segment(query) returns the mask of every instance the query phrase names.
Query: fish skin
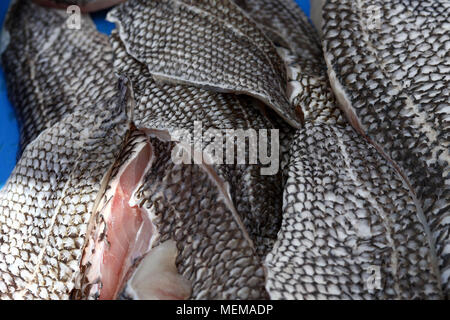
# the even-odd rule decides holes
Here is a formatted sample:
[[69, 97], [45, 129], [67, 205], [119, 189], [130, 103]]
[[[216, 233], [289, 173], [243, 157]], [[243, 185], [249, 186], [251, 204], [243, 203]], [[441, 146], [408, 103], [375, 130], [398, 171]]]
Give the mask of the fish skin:
[[[236, 4], [246, 11], [249, 16], [258, 23], [260, 27], [272, 34], [277, 34], [279, 39], [284, 39], [284, 43], [288, 45], [295, 53], [304, 53], [311, 52], [309, 58], [314, 59], [322, 52], [321, 46], [316, 40], [316, 34], [313, 27], [309, 24], [308, 19], [304, 14], [301, 8], [293, 0], [278, 0], [274, 1], [268, 0], [233, 0]], [[277, 39], [272, 39], [275, 43]]]
[[[251, 26], [251, 22], [231, 1], [208, 3], [198, 1], [168, 0], [146, 1], [129, 1], [113, 9], [108, 15], [108, 21], [116, 23], [121, 38], [130, 54], [136, 59], [146, 64], [151, 74], [156, 78], [177, 83], [203, 87], [211, 90], [249, 95], [258, 99], [270, 106], [282, 117], [294, 127], [301, 127], [301, 118], [287, 100], [285, 93], [285, 80], [280, 67], [279, 58], [274, 58], [274, 48], [270, 49], [271, 42], [255, 31], [256, 26]], [[232, 23], [247, 21], [247, 26], [242, 29]], [[256, 42], [250, 37], [256, 34], [261, 41]], [[140, 21], [141, 29], [134, 26]], [[172, 37], [164, 36], [169, 31]], [[195, 51], [195, 59], [190, 55]], [[230, 15], [227, 10], [236, 14]], [[176, 53], [170, 48], [176, 48]], [[236, 17], [240, 13], [242, 17]]]
[[[66, 27], [67, 13], [58, 10], [43, 8], [28, 1], [16, 1], [9, 11], [5, 24], [5, 31], [9, 36], [9, 42], [2, 56], [2, 62], [5, 73], [9, 98], [14, 107], [20, 129], [20, 143], [19, 158], [27, 145], [35, 139], [44, 130], [51, 127], [75, 109], [83, 99], [95, 103], [101, 96], [107, 99], [115, 95], [115, 85], [116, 79], [114, 73], [110, 72], [112, 63], [112, 52], [106, 35], [99, 34], [90, 18], [86, 16], [82, 16], [81, 30], [72, 30]], [[59, 68], [58, 72], [54, 72], [56, 64]]]
[[[288, 178], [285, 189], [283, 222], [275, 248], [267, 255], [268, 282], [266, 287], [272, 299], [438, 299], [441, 295], [438, 279], [433, 269], [427, 235], [416, 213], [416, 208], [408, 190], [396, 173], [371, 145], [367, 144], [350, 126], [344, 127], [306, 122], [304, 130], [298, 131], [291, 149]], [[369, 267], [380, 267], [381, 287], [368, 290], [368, 278], [373, 275]]]
[[[434, 252], [430, 245], [429, 236], [419, 218], [415, 204], [407, 188], [398, 174], [376, 149], [354, 131], [339, 108], [326, 74], [326, 66], [322, 53], [316, 50], [320, 47], [318, 34], [312, 28], [312, 37], [291, 37], [299, 32], [295, 24], [290, 27], [292, 19], [298, 23], [308, 24], [307, 20], [303, 13], [282, 9], [290, 7], [287, 0], [272, 1], [270, 6], [260, 6], [260, 2], [247, 0], [245, 6], [252, 17], [272, 30], [269, 34], [285, 37], [283, 41], [274, 41], [280, 46], [284, 44], [289, 46], [279, 50], [288, 68], [288, 81], [294, 90], [290, 101], [302, 101], [305, 117], [305, 126], [295, 132], [291, 138], [290, 155], [285, 170], [286, 182], [283, 199], [283, 223], [273, 250], [267, 256], [265, 262], [268, 274], [266, 288], [272, 299], [385, 299], [442, 298], [434, 260]], [[367, 290], [368, 266], [379, 266], [382, 279], [382, 290]], [[261, 17], [272, 17], [272, 21]], [[299, 30], [312, 27], [305, 26]]]
[[[201, 165], [174, 164], [171, 157], [175, 142], [167, 141], [160, 136], [161, 131], [157, 134], [151, 135], [142, 131], [134, 131], [112, 171], [110, 182], [115, 177], [125, 163], [133, 157], [133, 145], [143, 139], [148, 140], [152, 147], [152, 166], [145, 176], [143, 183], [134, 193], [133, 201], [150, 216], [157, 235], [152, 248], [157, 250], [160, 244], [173, 240], [177, 248], [176, 266], [180, 277], [190, 283], [192, 287], [191, 299], [267, 299], [267, 294], [264, 288], [265, 275], [263, 265], [247, 232], [235, 209], [227, 191], [226, 182], [219, 177], [214, 178], [214, 169]], [[92, 286], [97, 284], [90, 279], [81, 279], [81, 290], [75, 298], [82, 299], [97, 299], [100, 295], [98, 289]], [[127, 284], [119, 295], [119, 299], [133, 299]], [[83, 274], [89, 273], [89, 266], [83, 265]], [[110, 201], [108, 197], [100, 203], [106, 204]], [[102, 217], [96, 216], [98, 223], [102, 223]], [[107, 234], [103, 241], [107, 241]], [[197, 195], [201, 195], [201, 200]]]
[[450, 99], [449, 86], [450, 72], [448, 18], [450, 14], [449, 1], [395, 1], [387, 2], [369, 1], [364, 2], [342, 1], [327, 1], [324, 8], [323, 17], [324, 48], [331, 79], [343, 110], [354, 127], [371, 141], [396, 167], [410, 187], [423, 216], [424, 223], [430, 230], [435, 247], [439, 265], [443, 292], [448, 298], [450, 291], [450, 236], [449, 227], [450, 203], [450, 146], [449, 103]]
[[[219, 129], [225, 135], [225, 129], [252, 129], [257, 130], [274, 128], [272, 124], [258, 111], [251, 100], [233, 95], [214, 92], [200, 88], [184, 85], [178, 85], [163, 83], [154, 80], [144, 65], [129, 55], [117, 33], [113, 31], [111, 39], [115, 57], [115, 68], [119, 74], [126, 75], [133, 84], [134, 96], [136, 101], [133, 123], [140, 130], [158, 130], [167, 131], [176, 137], [176, 130], [186, 130], [194, 135], [194, 121], [201, 121], [204, 133], [209, 129]], [[281, 200], [282, 196], [281, 171], [273, 175], [262, 175], [260, 170], [263, 166], [260, 162], [253, 164], [236, 164], [236, 158], [234, 164], [217, 164], [213, 167], [221, 177], [230, 184], [230, 194], [236, 208], [257, 249], [259, 256], [265, 256], [276, 238], [281, 222]], [[207, 153], [208, 141], [205, 141], [203, 152]], [[246, 143], [246, 158], [248, 158], [248, 143]], [[274, 141], [268, 143], [279, 143]]]
[[[225, 184], [229, 185], [223, 195], [202, 167], [197, 165], [187, 165], [175, 166], [170, 161], [170, 151], [164, 150], [169, 143], [152, 137], [152, 143], [161, 155], [136, 197], [136, 202], [153, 206], [146, 209], [155, 211], [158, 220], [153, 222], [157, 225], [161, 243], [171, 238], [176, 241], [178, 250], [177, 266], [180, 274], [192, 284], [192, 299], [257, 299], [268, 298], [264, 286], [264, 272], [261, 257], [266, 255], [275, 240], [281, 221], [281, 187], [280, 174], [273, 176], [262, 176], [260, 172], [261, 165], [215, 165], [211, 168]], [[111, 40], [115, 55], [115, 67], [118, 73], [126, 75], [133, 84], [134, 96], [136, 101], [133, 122], [139, 130], [150, 130], [174, 134], [176, 130], [185, 129], [192, 133], [194, 121], [202, 121], [204, 131], [210, 128], [223, 129], [264, 129], [271, 128], [271, 124], [251, 105], [251, 101], [229, 94], [218, 93], [195, 87], [162, 83], [153, 79], [146, 66], [129, 55], [117, 33], [113, 31]], [[209, 233], [212, 229], [206, 233], [203, 225], [195, 221], [209, 221], [226, 235], [216, 238]], [[212, 209], [204, 210], [196, 207], [192, 202], [196, 195], [205, 195], [201, 202], [209, 205]], [[179, 197], [173, 199], [163, 196], [168, 189], [176, 187]], [[229, 254], [230, 244], [233, 252], [226, 264], [218, 263], [219, 256]], [[170, 180], [174, 175], [175, 171], [177, 176], [183, 175], [182, 179], [177, 178], [177, 184], [171, 185]], [[200, 248], [193, 244], [192, 234], [203, 244]], [[167, 214], [173, 211], [173, 207], [178, 208], [179, 214]], [[231, 204], [221, 199], [225, 197], [230, 199]], [[186, 210], [187, 203], [192, 203], [190, 209]], [[207, 275], [207, 282], [201, 275]], [[122, 293], [122, 298], [128, 296]]]
[[[323, 61], [320, 43], [317, 39], [317, 33], [309, 23], [307, 18], [295, 2], [291, 0], [278, 0], [274, 1], [264, 0], [237, 0], [236, 3], [243, 9], [265, 30], [271, 30], [269, 36], [275, 36], [271, 40], [277, 44], [277, 48], [287, 68], [289, 100], [293, 106], [297, 106], [303, 110], [305, 121], [318, 121], [345, 125], [346, 122], [341, 113], [335, 106], [336, 101], [333, 92], [328, 84], [328, 79]], [[280, 42], [276, 39], [284, 39]]]
[[[0, 299], [68, 299], [75, 285], [80, 269], [80, 263], [87, 227], [99, 195], [107, 182], [108, 173], [120, 153], [123, 140], [129, 128], [129, 95], [124, 80], [117, 88], [117, 80], [106, 83], [86, 79], [80, 71], [73, 74], [83, 80], [75, 88], [82, 90], [85, 96], [76, 96], [72, 91], [63, 91], [67, 96], [54, 95], [43, 101], [55, 101], [59, 108], [46, 120], [45, 113], [32, 118], [29, 122], [26, 112], [19, 111], [26, 126], [36, 122], [40, 132], [30, 131], [36, 137], [28, 142], [14, 170], [6, 184], [0, 191]], [[32, 17], [46, 17], [47, 24], [39, 32], [29, 33], [24, 45], [31, 50], [39, 48], [42, 37], [52, 31], [65, 37], [55, 37], [51, 47], [41, 53], [40, 57], [45, 63], [45, 58], [56, 61], [51, 65], [47, 65], [51, 70], [37, 68], [36, 77], [51, 75], [60, 79], [65, 78], [57, 72], [66, 72], [74, 70], [74, 66], [60, 65], [61, 49], [76, 39], [94, 49], [95, 53], [106, 52], [98, 46], [105, 45], [104, 36], [85, 29], [84, 39], [78, 32], [67, 33], [59, 19], [61, 15], [59, 11], [43, 9], [27, 1], [17, 1], [9, 14], [19, 19], [13, 24], [17, 29], [19, 24], [29, 31], [35, 21], [41, 28], [43, 22]], [[13, 96], [16, 92], [24, 94], [23, 99], [14, 99], [14, 108], [25, 108], [26, 94], [34, 95], [34, 90], [22, 92], [15, 84], [27, 84], [26, 73], [8, 74], [9, 84]], [[112, 60], [105, 62], [106, 54], [103, 58], [90, 60], [88, 54], [81, 60], [75, 59], [78, 69], [87, 71], [86, 77], [94, 60], [104, 67], [97, 75], [113, 74]], [[46, 87], [45, 93], [54, 94], [51, 88], [56, 84], [56, 91], [59, 87], [52, 79]], [[12, 41], [6, 55], [12, 54], [19, 45]], [[19, 30], [14, 28], [13, 39]], [[19, 52], [18, 59], [27, 52]], [[40, 127], [41, 121], [48, 124]], [[94, 29], [93, 24], [87, 24]]]
[[78, 275], [82, 250], [86, 235], [86, 228], [88, 224], [98, 196], [103, 186], [105, 177], [119, 154], [122, 141], [128, 129], [128, 121], [121, 97], [114, 98], [94, 104], [81, 105], [68, 116], [45, 131], [27, 147], [7, 183], [0, 193], [1, 257], [0, 268], [0, 299], [67, 299], [75, 285], [75, 280]]
[[[209, 175], [200, 165], [175, 165], [171, 159], [171, 153], [174, 143], [168, 142], [171, 146], [167, 149], [167, 143], [158, 139], [150, 139], [157, 158], [143, 185], [136, 194], [136, 198], [142, 206], [156, 217], [153, 221], [160, 235], [160, 241], [164, 242], [171, 239], [175, 241], [179, 253], [176, 262], [180, 275], [189, 280], [192, 286], [192, 294], [191, 299], [263, 299], [268, 297], [264, 287], [265, 272], [260, 259], [256, 254], [254, 246], [241, 222], [236, 217], [237, 213], [233, 213], [230, 206], [231, 199], [226, 200], [226, 196]], [[198, 201], [193, 195], [202, 195], [202, 200]]]

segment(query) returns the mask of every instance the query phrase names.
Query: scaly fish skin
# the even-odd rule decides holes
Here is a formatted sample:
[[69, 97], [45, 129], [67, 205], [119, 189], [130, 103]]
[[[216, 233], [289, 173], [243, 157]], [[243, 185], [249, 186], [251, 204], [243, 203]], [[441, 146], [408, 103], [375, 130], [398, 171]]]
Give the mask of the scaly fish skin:
[[[283, 70], [275, 51], [269, 40], [261, 34], [253, 24], [234, 3], [228, 0], [223, 2], [211, 2], [168, 0], [148, 1], [141, 0], [127, 2], [119, 6], [109, 13], [108, 20], [116, 23], [122, 40], [125, 44], [128, 52], [136, 59], [144, 63], [155, 78], [180, 84], [187, 84], [221, 92], [244, 94], [257, 98], [274, 109], [282, 117], [294, 127], [301, 127], [301, 110], [296, 111], [288, 102], [285, 91], [286, 83]], [[244, 27], [234, 23], [245, 22]], [[172, 37], [165, 37], [168, 32]], [[137, 24], [141, 28], [134, 28]], [[256, 35], [256, 39], [249, 37]]]
[[[230, 205], [231, 199], [217, 186], [217, 182], [211, 178], [210, 173], [200, 166], [196, 165], [176, 165], [170, 160], [172, 148], [167, 148], [167, 144], [158, 139], [151, 139], [158, 158], [155, 167], [147, 177], [144, 186], [137, 192], [137, 197], [146, 210], [151, 211], [156, 217], [155, 224], [163, 242], [172, 238], [176, 243], [179, 253], [176, 262], [180, 274], [192, 283], [192, 299], [266, 299], [267, 295], [264, 288], [264, 270], [260, 258], [256, 255], [256, 251], [242, 223]], [[201, 200], [196, 199], [196, 195], [202, 195]]]
[[[329, 49], [349, 34], [343, 29], [341, 38], [334, 39], [332, 26], [341, 9], [349, 16], [347, 2], [327, 1], [324, 34], [327, 53], [325, 61], [314, 29], [292, 0], [244, 0], [212, 2], [193, 0], [130, 1], [114, 10], [109, 16], [120, 28], [111, 35], [111, 47], [84, 15], [82, 32], [67, 30], [63, 12], [48, 10], [20, 0], [12, 8], [6, 25], [11, 40], [2, 58], [12, 66], [8, 71], [8, 88], [22, 124], [22, 155], [8, 183], [0, 192], [0, 299], [190, 299], [440, 299], [447, 289], [448, 269], [446, 265], [448, 190], [442, 187], [446, 171], [447, 132], [442, 126], [448, 123], [444, 101], [449, 91], [423, 92], [411, 84], [416, 95], [410, 97], [398, 87], [410, 81], [399, 78], [387, 97], [375, 87], [375, 105], [384, 107], [367, 114], [361, 99], [365, 91], [350, 91], [339, 73], [351, 70], [351, 64], [340, 66], [345, 56], [333, 56]], [[193, 121], [201, 121], [206, 129], [257, 129], [280, 128], [283, 134], [281, 172], [273, 176], [260, 176], [261, 165], [176, 164], [173, 160], [176, 130], [194, 131]], [[384, 114], [386, 99], [392, 102], [403, 127], [413, 139], [420, 130], [401, 107], [401, 102], [434, 102], [436, 124], [425, 118], [415, 118], [440, 133], [419, 135], [433, 140], [431, 146], [414, 146], [414, 139], [405, 140], [410, 148], [398, 148], [397, 143], [382, 145], [404, 161], [417, 161], [422, 167], [439, 173], [430, 185], [388, 157], [378, 142], [388, 139], [379, 132], [400, 134], [398, 129], [377, 120], [387, 121], [389, 113]], [[376, 32], [360, 38], [380, 40], [364, 48], [388, 54]], [[374, 80], [389, 88], [370, 61], [374, 77], [363, 85], [370, 88]], [[432, 73], [434, 89], [440, 89], [447, 78]], [[431, 152], [427, 160], [401, 158], [424, 151]], [[189, 44], [173, 57], [170, 45]], [[218, 69], [201, 70], [211, 57]], [[437, 1], [434, 8], [442, 15], [449, 8]], [[195, 151], [211, 157], [210, 149], [204, 147]], [[199, 46], [200, 55], [192, 55], [190, 45]], [[326, 61], [330, 65], [331, 86], [326, 76]], [[358, 46], [346, 49], [353, 54], [362, 48]], [[348, 122], [369, 138], [358, 135]], [[299, 113], [304, 117], [304, 126], [300, 128]], [[275, 112], [298, 130], [277, 118]], [[35, 25], [42, 29], [41, 33], [32, 32]], [[121, 74], [118, 87], [114, 72]], [[339, 110], [337, 99], [347, 108]], [[400, 55], [396, 64], [409, 57]], [[217, 36], [218, 47], [210, 41]], [[236, 96], [243, 93], [254, 98]], [[437, 237], [437, 254], [433, 236]], [[443, 51], [436, 49], [440, 59]]]
[[[75, 286], [80, 269], [82, 249], [85, 242], [87, 227], [98, 196], [106, 183], [108, 173], [120, 153], [123, 140], [129, 128], [128, 111], [128, 95], [124, 87], [117, 89], [117, 80], [108, 77], [113, 74], [112, 57], [103, 46], [108, 44], [103, 36], [93, 31], [96, 27], [91, 23], [85, 25], [84, 32], [67, 30], [65, 25], [61, 23], [61, 15], [59, 11], [43, 9], [27, 1], [17, 1], [11, 9], [6, 26], [11, 36], [11, 41], [2, 59], [19, 68], [6, 70], [10, 95], [22, 122], [24, 150], [10, 178], [0, 192], [0, 299], [67, 299]], [[91, 75], [91, 63], [99, 63], [94, 69], [97, 74]], [[33, 25], [40, 28], [40, 32], [35, 32]], [[50, 39], [52, 43], [40, 41]], [[76, 56], [83, 53], [83, 57]]]
[[20, 128], [20, 155], [28, 144], [34, 140], [42, 131], [52, 126], [74, 110], [84, 100], [93, 104], [101, 97], [107, 99], [115, 95], [115, 85], [116, 79], [112, 70], [112, 52], [106, 35], [99, 34], [90, 18], [83, 15], [80, 30], [69, 29], [66, 25], [68, 15], [63, 11], [39, 7], [29, 1], [18, 1], [10, 8], [5, 25], [4, 34], [8, 35], [5, 49], [2, 55], [2, 63], [4, 68], [8, 90], [8, 96], [15, 109]]
[[[274, 247], [265, 260], [268, 271], [266, 288], [273, 299], [382, 299], [441, 298], [438, 272], [435, 267], [435, 254], [409, 191], [396, 171], [380, 156], [375, 148], [354, 132], [339, 109], [326, 74], [326, 65], [320, 50], [319, 37], [300, 10], [290, 10], [294, 3], [289, 0], [277, 0], [263, 6], [257, 1], [239, 1], [254, 19], [268, 28], [287, 66], [291, 101], [304, 107], [305, 127], [299, 130], [291, 137], [290, 154], [285, 170], [286, 181], [283, 200], [283, 223]], [[369, 279], [375, 270], [380, 271], [375, 275], [381, 277], [380, 287], [370, 287]], [[304, 29], [311, 31], [307, 34], [297, 32]]]
[[1, 257], [0, 268], [0, 298], [29, 299], [67, 299], [75, 285], [75, 280], [78, 275], [82, 250], [85, 241], [86, 231], [97, 197], [104, 183], [104, 179], [119, 153], [122, 140], [126, 132], [128, 122], [122, 102], [115, 97], [106, 101], [100, 101], [95, 104], [82, 105], [61, 121], [42, 132], [40, 136], [28, 145], [6, 185], [0, 192]]
[[[199, 240], [205, 246], [204, 253], [199, 252], [197, 247], [186, 246], [177, 240], [179, 255], [177, 266], [184, 278], [192, 283], [192, 298], [231, 299], [253, 299], [266, 297], [263, 278], [258, 286], [254, 280], [245, 279], [252, 274], [239, 272], [237, 268], [249, 268], [259, 270], [254, 276], [261, 277], [262, 264], [258, 256], [265, 256], [275, 239], [280, 224], [281, 204], [281, 188], [280, 174], [264, 176], [260, 173], [261, 164], [251, 165], [222, 164], [210, 166], [220, 183], [230, 186], [220, 191], [214, 191], [210, 204], [218, 208], [198, 212], [194, 207], [189, 210], [184, 206], [180, 214], [168, 215], [163, 224], [156, 228], [161, 234], [162, 243], [173, 238], [173, 229], [177, 223], [175, 217], [182, 216], [186, 223], [180, 223], [179, 234], [192, 235], [192, 230], [202, 227], [190, 222], [191, 215], [206, 215], [203, 220], [208, 220], [208, 213], [214, 215], [217, 210], [223, 214], [223, 224], [217, 227], [224, 230], [239, 228], [238, 234], [243, 234], [243, 238], [236, 240], [234, 251], [235, 259], [242, 255], [239, 250], [252, 250], [245, 253], [244, 265], [233, 267], [233, 262], [225, 267], [220, 264], [199, 261], [215, 260], [214, 256], [228, 250], [216, 246], [214, 241], [205, 234], [196, 233]], [[174, 136], [177, 130], [184, 129], [193, 135], [194, 121], [202, 121], [203, 133], [212, 128], [221, 130], [232, 129], [270, 129], [270, 124], [248, 100], [229, 94], [224, 94], [185, 85], [165, 84], [154, 80], [144, 64], [130, 56], [117, 33], [113, 32], [111, 39], [115, 54], [115, 65], [117, 72], [124, 74], [131, 79], [134, 89], [136, 104], [133, 121], [137, 128], [145, 132], [162, 135]], [[141, 193], [137, 194], [137, 203], [146, 203], [150, 197], [156, 197], [151, 190], [165, 190], [155, 182], [163, 176], [169, 179], [173, 170], [187, 176], [180, 181], [197, 180], [203, 176], [201, 167], [195, 170], [195, 176], [189, 165], [170, 167], [174, 164], [157, 161], [159, 165], [168, 167], [150, 180], [148, 176]], [[170, 210], [173, 200], [168, 203], [160, 199], [156, 200], [164, 209], [158, 209], [158, 216]], [[191, 193], [192, 198], [205, 195], [205, 202], [208, 197], [206, 190]], [[179, 182], [178, 190], [190, 189], [195, 183], [186, 184]], [[152, 138], [152, 145], [161, 145], [160, 149], [170, 144]], [[209, 279], [206, 283], [198, 276], [199, 272], [209, 274]], [[239, 273], [241, 278], [237, 283], [233, 276], [223, 276], [231, 273]], [[207, 148], [209, 143], [205, 141], [202, 152], [209, 156]], [[222, 197], [232, 200], [220, 205]], [[166, 159], [171, 152], [160, 152]], [[242, 222], [230, 224], [230, 218]], [[198, 265], [205, 265], [204, 269], [199, 269]], [[189, 259], [189, 255], [194, 256], [196, 260]], [[156, 166], [154, 171], [161, 170]], [[214, 197], [218, 203], [213, 202]], [[221, 287], [227, 289], [217, 290]]]
[[[158, 130], [167, 131], [173, 135], [179, 130], [187, 130], [194, 138], [194, 125], [196, 121], [201, 122], [203, 135], [210, 129], [218, 129], [227, 139], [226, 130], [231, 129], [254, 130], [269, 129], [273, 127], [248, 100], [231, 94], [222, 94], [199, 88], [183, 85], [164, 84], [154, 80], [144, 65], [128, 55], [117, 34], [114, 31], [111, 37], [115, 55], [115, 66], [118, 73], [125, 74], [133, 82], [136, 104], [133, 121], [137, 128], [141, 130]], [[281, 221], [281, 171], [271, 175], [261, 175], [262, 163], [240, 165], [236, 163], [236, 155], [233, 163], [229, 164], [225, 163], [213, 166], [221, 177], [230, 183], [230, 192], [234, 203], [252, 239], [262, 256], [269, 250], [265, 244], [270, 239], [274, 240]], [[212, 143], [205, 139], [202, 152]], [[248, 143], [246, 143], [246, 158], [248, 159]], [[226, 156], [226, 148], [222, 154]], [[279, 143], [273, 139], [272, 143]]]
[[450, 201], [450, 143], [449, 106], [450, 96], [449, 85], [450, 73], [449, 28], [450, 4], [447, 0], [427, 1], [400, 0], [383, 2], [377, 1], [332, 1], [325, 3], [323, 18], [324, 50], [331, 81], [342, 108], [354, 127], [371, 141], [396, 167], [411, 190], [423, 223], [428, 229], [436, 250], [444, 294], [448, 296], [450, 288], [450, 233], [449, 229]]

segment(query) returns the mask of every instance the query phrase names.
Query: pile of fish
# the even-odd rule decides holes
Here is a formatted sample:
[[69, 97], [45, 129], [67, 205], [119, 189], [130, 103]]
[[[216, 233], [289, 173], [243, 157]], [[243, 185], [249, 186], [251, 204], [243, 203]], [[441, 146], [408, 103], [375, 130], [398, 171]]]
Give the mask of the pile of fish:
[[[444, 299], [450, 297], [450, 23], [450, 3], [446, 0], [422, 1], [330, 0], [313, 2], [315, 28], [293, 0], [115, 0], [13, 0], [2, 33], [1, 56], [9, 93], [20, 124], [21, 144], [17, 165], [0, 194], [0, 299]], [[275, 170], [262, 158], [252, 160], [251, 139], [235, 140], [230, 131], [272, 132], [260, 148], [276, 157]], [[88, 13], [113, 6], [106, 18], [117, 26], [109, 37], [98, 32]], [[80, 6], [80, 28], [70, 28], [66, 8], [71, 5]], [[196, 132], [206, 137], [219, 131], [227, 143], [217, 147], [213, 138], [198, 142]], [[226, 163], [212, 160], [223, 154], [230, 156]], [[194, 136], [192, 145], [184, 138]], [[180, 154], [182, 161], [173, 161]]]

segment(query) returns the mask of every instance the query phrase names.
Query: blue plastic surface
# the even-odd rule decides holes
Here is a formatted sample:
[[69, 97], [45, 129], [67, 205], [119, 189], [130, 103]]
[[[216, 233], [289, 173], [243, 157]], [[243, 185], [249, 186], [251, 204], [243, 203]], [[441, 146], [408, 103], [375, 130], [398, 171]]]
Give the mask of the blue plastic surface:
[[[7, 97], [7, 91], [3, 70], [0, 68], [0, 189], [14, 168], [16, 161], [16, 156], [18, 148], [19, 136], [18, 128], [13, 109]], [[10, 1], [1, 1], [0, 8], [0, 20], [2, 26], [4, 19]]]
[[[0, 188], [3, 186], [15, 166], [18, 149], [19, 137], [19, 133], [17, 123], [13, 109], [7, 97], [6, 85], [4, 78], [3, 70], [0, 69]], [[106, 21], [105, 20], [106, 10], [98, 13], [93, 14], [93, 18], [99, 30], [104, 33], [109, 34], [114, 27], [114, 25]], [[2, 0], [0, 3], [0, 25], [2, 25], [9, 5], [9, 0]], [[297, 0], [296, 1], [309, 17], [310, 5], [310, 0]]]

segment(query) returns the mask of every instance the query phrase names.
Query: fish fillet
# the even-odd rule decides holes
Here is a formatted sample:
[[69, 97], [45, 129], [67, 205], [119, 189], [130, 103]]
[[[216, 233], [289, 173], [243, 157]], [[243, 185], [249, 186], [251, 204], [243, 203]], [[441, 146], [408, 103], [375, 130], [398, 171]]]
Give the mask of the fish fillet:
[[28, 145], [6, 185], [0, 192], [0, 223], [1, 227], [0, 272], [0, 299], [67, 299], [75, 285], [75, 281], [80, 271], [81, 248], [84, 244], [87, 226], [98, 195], [103, 187], [105, 178], [119, 153], [122, 140], [128, 127], [123, 98], [118, 96], [95, 104], [82, 105], [61, 121], [41, 133], [39, 137]]
[[[276, 42], [280, 53], [287, 65], [289, 85], [292, 89], [291, 101], [296, 101], [304, 107], [305, 127], [298, 130], [291, 139], [289, 162], [286, 167], [286, 182], [283, 199], [283, 223], [273, 250], [268, 255], [265, 261], [268, 272], [266, 288], [272, 299], [384, 299], [441, 298], [439, 276], [436, 270], [434, 250], [411, 195], [398, 174], [373, 146], [355, 132], [339, 110], [326, 73], [326, 65], [320, 50], [319, 37], [301, 11], [287, 10], [294, 5], [292, 1], [279, 0], [271, 2], [271, 6], [260, 6], [260, 1], [245, 1], [248, 12], [274, 34], [284, 39]], [[305, 29], [313, 30], [307, 36], [291, 37]], [[306, 24], [296, 30], [298, 24]], [[372, 275], [376, 281], [370, 282]]]
[[448, 296], [450, 288], [450, 235], [449, 231], [450, 203], [450, 131], [449, 86], [450, 72], [449, 45], [450, 41], [449, 28], [450, 3], [444, 0], [430, 1], [412, 1], [404, 0], [384, 2], [378, 1], [327, 1], [324, 8], [324, 22], [323, 26], [325, 55], [331, 81], [341, 106], [352, 124], [360, 133], [368, 138], [387, 159], [393, 163], [411, 190], [422, 217], [423, 222], [429, 229], [437, 254], [443, 291]]
[[[113, 172], [112, 176], [120, 177], [110, 184], [100, 207], [98, 222], [94, 236], [86, 248], [86, 286], [82, 288], [81, 297], [106, 299], [117, 298], [135, 298], [142, 295], [142, 286], [156, 293], [155, 299], [179, 298], [206, 299], [257, 299], [266, 298], [263, 266], [227, 192], [226, 182], [215, 174], [215, 170], [205, 164], [199, 165], [175, 164], [171, 158], [175, 143], [167, 140], [168, 134], [157, 130], [152, 133], [141, 133], [126, 144], [142, 152], [135, 152], [125, 149], [122, 156], [122, 162]], [[131, 188], [124, 186], [130, 179], [122, 180], [136, 159], [138, 164], [143, 151], [147, 149], [144, 163], [149, 163], [144, 170], [137, 170], [140, 182], [131, 184]], [[148, 256], [153, 257], [171, 270], [167, 280], [153, 278], [160, 273]], [[128, 221], [122, 221], [123, 209], [115, 212], [116, 200], [130, 209], [140, 212]], [[154, 274], [137, 286], [132, 281], [142, 273]], [[113, 226], [116, 222], [123, 234]], [[167, 241], [177, 246], [166, 246]], [[176, 265], [171, 264], [170, 259], [175, 259]], [[125, 191], [117, 194], [117, 188]], [[139, 228], [145, 232], [136, 232]]]
[[[27, 1], [16, 1], [9, 13], [6, 27], [12, 36], [3, 58], [18, 68], [6, 67], [10, 95], [22, 122], [22, 131], [27, 133], [22, 155], [5, 186], [0, 191], [0, 299], [67, 299], [77, 284], [83, 248], [91, 216], [108, 181], [108, 174], [120, 153], [123, 141], [129, 128], [128, 114], [131, 108], [126, 81], [121, 81], [118, 89], [116, 79], [107, 74], [113, 74], [112, 56], [104, 37], [97, 33], [93, 24], [86, 24], [85, 32], [68, 31], [62, 22], [60, 11], [43, 9]], [[91, 72], [92, 63], [98, 63]]]
[[[136, 102], [133, 120], [136, 127], [141, 130], [161, 130], [168, 131], [176, 139], [178, 130], [184, 130], [194, 136], [195, 122], [201, 120], [202, 128], [202, 134], [206, 134], [209, 129], [217, 129], [226, 140], [226, 130], [230, 129], [253, 130], [268, 130], [273, 128], [271, 123], [266, 119], [248, 99], [238, 97], [234, 95], [214, 92], [199, 88], [183, 85], [164, 84], [154, 80], [144, 65], [131, 57], [127, 52], [117, 33], [113, 32], [111, 39], [115, 55], [115, 67], [118, 72], [127, 76], [133, 84]], [[261, 169], [267, 166], [258, 161], [253, 164], [237, 164], [237, 153], [233, 156], [232, 163], [225, 163], [226, 159], [213, 166], [219, 175], [230, 184], [230, 192], [232, 200], [260, 254], [265, 255], [276, 237], [281, 221], [281, 199], [282, 195], [281, 180], [281, 171], [266, 175], [261, 174]], [[207, 149], [215, 142], [204, 139], [204, 144], [201, 151], [207, 153], [207, 157], [215, 157]], [[249, 150], [248, 141], [244, 141], [245, 159], [249, 159]], [[279, 142], [269, 137], [269, 144]], [[231, 141], [232, 136], [227, 138], [234, 146], [237, 142]], [[224, 144], [223, 156], [228, 155]]]
[[20, 128], [20, 154], [41, 132], [55, 124], [75, 109], [84, 100], [88, 103], [95, 103], [101, 96], [107, 99], [115, 94], [114, 82], [116, 82], [114, 74], [111, 70], [112, 60], [112, 53], [107, 36], [98, 33], [92, 21], [86, 16], [82, 16], [82, 28], [77, 31], [66, 27], [67, 14], [62, 11], [52, 9], [42, 8], [28, 1], [16, 1], [9, 11], [3, 32], [7, 40], [6, 46], [2, 56], [2, 62], [5, 73], [9, 98], [15, 108]]
[[128, 52], [136, 59], [145, 64], [152, 75], [156, 78], [177, 83], [199, 86], [221, 92], [229, 92], [248, 95], [257, 98], [271, 107], [282, 117], [294, 127], [301, 127], [301, 110], [297, 110], [290, 105], [285, 93], [286, 87], [285, 73], [273, 46], [232, 1], [215, 2], [168, 0], [147, 1], [140, 0], [127, 2], [115, 8], [108, 16], [109, 21], [116, 23], [120, 36]]

